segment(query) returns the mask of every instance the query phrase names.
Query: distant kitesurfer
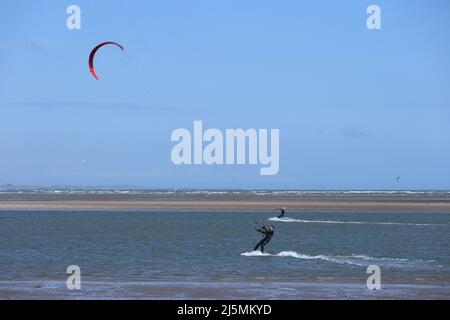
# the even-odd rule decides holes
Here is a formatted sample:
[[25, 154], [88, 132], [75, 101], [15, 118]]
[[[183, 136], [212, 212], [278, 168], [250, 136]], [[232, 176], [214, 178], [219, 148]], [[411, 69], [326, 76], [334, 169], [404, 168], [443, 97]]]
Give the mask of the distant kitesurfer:
[[279, 218], [283, 218], [285, 216], [286, 208], [287, 207], [282, 207], [278, 209], [281, 211], [279, 212], [281, 212], [279, 216], [277, 217]]
[[264, 247], [271, 239], [274, 233], [274, 226], [272, 225], [270, 225], [268, 229], [263, 225], [261, 228], [255, 230], [258, 232], [262, 233], [263, 235], [263, 239], [255, 246], [254, 251], [258, 250], [259, 246], [261, 249], [262, 254], [264, 251]]

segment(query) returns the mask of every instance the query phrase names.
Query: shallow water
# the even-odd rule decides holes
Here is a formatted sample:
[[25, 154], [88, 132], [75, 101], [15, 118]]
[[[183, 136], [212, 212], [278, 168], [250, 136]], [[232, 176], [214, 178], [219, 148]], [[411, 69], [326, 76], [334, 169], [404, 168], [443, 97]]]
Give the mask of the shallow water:
[[[0, 280], [4, 282], [46, 279], [66, 281], [65, 270], [70, 265], [79, 265], [83, 277], [111, 281], [173, 281], [266, 282], [351, 283], [364, 286], [368, 275], [366, 271], [368, 265], [375, 264], [381, 268], [383, 283], [448, 285], [450, 281], [450, 213], [400, 213], [290, 212], [286, 219], [276, 219], [271, 213], [247, 212], [156, 212], [56, 211], [0, 211]], [[272, 240], [266, 247], [266, 255], [252, 252], [252, 248], [262, 236], [254, 230], [255, 222], [275, 225], [275, 234]]]

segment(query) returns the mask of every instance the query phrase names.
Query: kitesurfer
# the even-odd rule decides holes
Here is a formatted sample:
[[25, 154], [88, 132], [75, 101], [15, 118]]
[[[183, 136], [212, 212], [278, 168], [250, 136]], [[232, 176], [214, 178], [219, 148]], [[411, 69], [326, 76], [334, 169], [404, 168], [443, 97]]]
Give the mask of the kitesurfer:
[[287, 207], [281, 207], [280, 209], [279, 207], [280, 212], [281, 212], [279, 216], [278, 214], [278, 218], [283, 218], [285, 216], [286, 208]]
[[264, 225], [258, 229], [255, 230], [263, 234], [263, 239], [255, 246], [254, 251], [258, 250], [259, 246], [261, 249], [262, 254], [264, 251], [264, 247], [271, 239], [274, 234], [274, 226], [272, 225], [269, 226], [269, 228], [266, 228]]

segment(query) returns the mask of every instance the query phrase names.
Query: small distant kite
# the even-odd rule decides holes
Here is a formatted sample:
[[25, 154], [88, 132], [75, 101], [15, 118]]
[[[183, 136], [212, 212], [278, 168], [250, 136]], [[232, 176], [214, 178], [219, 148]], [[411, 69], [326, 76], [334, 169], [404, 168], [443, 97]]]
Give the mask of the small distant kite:
[[399, 183], [400, 181], [400, 176], [397, 176], [396, 178], [396, 182]]
[[125, 48], [121, 45], [115, 42], [111, 41], [107, 41], [107, 42], [100, 43], [100, 44], [93, 48], [89, 56], [89, 67], [90, 71], [94, 77], [98, 80], [99, 80], [94, 68], [94, 58], [97, 51], [102, 47], [106, 45], [114, 45], [118, 47], [123, 51], [124, 49]]

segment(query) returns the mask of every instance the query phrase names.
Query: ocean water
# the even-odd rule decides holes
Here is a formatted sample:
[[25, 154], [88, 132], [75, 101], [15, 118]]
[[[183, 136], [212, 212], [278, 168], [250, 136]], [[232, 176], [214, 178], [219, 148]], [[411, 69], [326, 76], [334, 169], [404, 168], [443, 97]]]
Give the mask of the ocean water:
[[203, 196], [236, 196], [277, 197], [281, 196], [286, 197], [313, 196], [326, 197], [351, 197], [358, 196], [391, 198], [389, 197], [402, 198], [419, 197], [422, 199], [435, 199], [450, 200], [450, 190], [252, 190], [230, 189], [210, 189], [206, 190], [196, 189], [159, 189], [123, 188], [112, 188], [74, 187], [66, 186], [56, 187], [52, 186], [48, 187], [36, 187], [0, 186], [0, 195], [17, 195], [21, 196], [28, 195], [135, 195], [158, 196], [171, 196], [169, 197], [200, 195]]
[[[197, 212], [60, 211], [0, 211], [0, 299], [2, 290], [20, 290], [24, 287], [32, 288], [36, 283], [51, 291], [53, 284], [65, 287], [66, 269], [69, 265], [79, 265], [83, 279], [96, 283], [95, 288], [101, 291], [98, 283], [118, 284], [133, 283], [127, 294], [117, 288], [108, 290], [128, 298], [142, 281], [161, 284], [180, 283], [194, 286], [203, 283], [215, 284], [215, 288], [238, 283], [247, 283], [247, 297], [252, 297], [251, 288], [266, 283], [274, 288], [271, 292], [290, 292], [294, 283], [323, 284], [334, 285], [326, 294], [337, 292], [339, 284], [365, 286], [367, 265], [378, 265], [381, 269], [383, 285], [423, 285], [440, 286], [450, 297], [450, 213], [322, 212], [290, 212], [286, 218], [280, 219], [268, 212]], [[275, 225], [275, 235], [263, 254], [251, 250], [262, 236], [255, 231], [256, 223]], [[151, 297], [176, 297], [172, 290], [164, 296], [160, 288]], [[180, 297], [185, 298], [190, 289], [189, 285]]]

